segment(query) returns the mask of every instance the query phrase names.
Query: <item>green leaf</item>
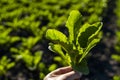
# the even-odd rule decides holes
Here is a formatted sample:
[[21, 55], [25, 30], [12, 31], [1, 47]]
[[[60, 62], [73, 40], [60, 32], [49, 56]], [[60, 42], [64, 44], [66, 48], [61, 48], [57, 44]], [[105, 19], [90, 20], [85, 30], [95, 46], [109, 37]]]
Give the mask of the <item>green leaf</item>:
[[70, 56], [67, 52], [65, 60], [66, 61], [68, 65], [72, 66], [71, 61], [72, 63], [72, 61]]
[[48, 70], [51, 71], [55, 70], [57, 67], [57, 65], [55, 64], [53, 64], [49, 66]]
[[4, 74], [5, 74], [6, 70], [5, 72], [4, 66], [0, 65], [0, 76]]
[[54, 59], [54, 61], [61, 62], [63, 59], [59, 56], [55, 56]]
[[7, 64], [6, 68], [9, 69], [15, 66], [15, 62], [10, 62], [12, 63]]
[[120, 55], [112, 54], [111, 58], [112, 56], [112, 60], [113, 59], [119, 62], [120, 62]]
[[101, 22], [99, 22], [94, 24], [91, 26], [97, 27], [97, 31], [88, 38], [88, 45], [93, 39], [97, 38], [101, 38], [102, 35], [100, 31], [103, 25], [103, 23]]
[[39, 65], [38, 65], [40, 70], [43, 71], [46, 67], [44, 63], [42, 62], [40, 62]]
[[97, 27], [99, 28], [97, 30], [97, 31], [88, 38], [88, 41], [86, 45], [87, 45], [87, 46], [84, 51], [82, 56], [79, 61], [80, 63], [82, 60], [88, 53], [100, 40], [102, 36], [102, 34], [103, 33], [99, 32], [102, 26], [102, 22], [101, 24], [100, 22], [99, 27], [97, 23], [96, 26]]
[[20, 40], [20, 37], [16, 36], [15, 36], [11, 38], [10, 42], [12, 43], [16, 42]]
[[90, 24], [85, 24], [80, 30], [79, 40], [78, 41], [80, 45], [80, 47], [84, 48], [87, 47], [88, 38], [93, 34], [94, 34], [94, 33], [97, 29], [98, 28], [88, 25]]
[[30, 49], [39, 41], [40, 37], [30, 37], [28, 38], [22, 38], [22, 42], [23, 40], [22, 45], [28, 48], [29, 49]]
[[51, 40], [56, 41], [67, 43], [67, 39], [66, 35], [65, 35], [61, 32], [57, 30], [53, 29], [48, 29], [46, 33], [46, 38]]
[[85, 48], [87, 47], [88, 43], [88, 42], [92, 41], [92, 38], [93, 40], [95, 35], [96, 37], [99, 32], [102, 26], [102, 23], [98, 23], [91, 25], [90, 25], [86, 23], [86, 24], [83, 25], [80, 29], [79, 35], [78, 36], [78, 40], [80, 47]]
[[87, 47], [79, 61], [80, 63], [83, 59], [94, 46], [101, 40], [99, 39], [94, 39]]
[[42, 55], [42, 51], [37, 51], [36, 53], [35, 51], [34, 60], [33, 61], [35, 66], [37, 66], [41, 59]]
[[57, 44], [49, 43], [49, 49], [54, 52], [56, 53], [60, 53], [59, 54], [63, 59], [65, 59], [65, 56], [62, 50], [62, 49], [61, 45]]
[[78, 12], [80, 11], [74, 10], [72, 11], [71, 11], [67, 21], [66, 24], [67, 29], [68, 27], [69, 33], [69, 40], [71, 44], [74, 40], [74, 38], [75, 40], [78, 33], [78, 31], [81, 25], [81, 19], [82, 15]]
[[45, 76], [45, 74], [41, 72], [39, 74], [40, 79], [43, 79]]
[[120, 80], [120, 76], [116, 75], [113, 77], [113, 80]]

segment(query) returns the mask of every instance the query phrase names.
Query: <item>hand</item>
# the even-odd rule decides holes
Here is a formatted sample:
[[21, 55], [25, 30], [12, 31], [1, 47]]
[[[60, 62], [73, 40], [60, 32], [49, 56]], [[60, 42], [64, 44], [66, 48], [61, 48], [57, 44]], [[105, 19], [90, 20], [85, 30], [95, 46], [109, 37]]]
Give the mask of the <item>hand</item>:
[[44, 79], [45, 80], [79, 80], [81, 76], [81, 74], [80, 73], [75, 71], [69, 66], [70, 67], [65, 67], [59, 68], [53, 71], [47, 75]]

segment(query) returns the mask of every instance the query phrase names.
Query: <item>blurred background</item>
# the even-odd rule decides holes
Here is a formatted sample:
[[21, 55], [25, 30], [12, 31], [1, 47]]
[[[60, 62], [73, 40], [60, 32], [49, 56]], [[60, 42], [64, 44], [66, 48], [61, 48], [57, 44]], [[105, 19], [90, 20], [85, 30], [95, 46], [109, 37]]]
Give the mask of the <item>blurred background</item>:
[[50, 41], [45, 38], [45, 33], [47, 29], [52, 28], [57, 29], [61, 31], [66, 34], [67, 34], [67, 30], [65, 26], [68, 17], [71, 10], [79, 10], [82, 15], [83, 16], [82, 21], [83, 24], [87, 22], [91, 24], [99, 21], [103, 22], [103, 27], [102, 29], [103, 35], [102, 39], [99, 44], [92, 49], [89, 54], [88, 61], [88, 66], [90, 71], [89, 75], [83, 75], [80, 80], [120, 80], [120, 4], [120, 0], [0, 0], [0, 80], [42, 80], [46, 76], [45, 75], [59, 67], [66, 66], [64, 62], [61, 58], [59, 54], [51, 52], [48, 48], [48, 44]]

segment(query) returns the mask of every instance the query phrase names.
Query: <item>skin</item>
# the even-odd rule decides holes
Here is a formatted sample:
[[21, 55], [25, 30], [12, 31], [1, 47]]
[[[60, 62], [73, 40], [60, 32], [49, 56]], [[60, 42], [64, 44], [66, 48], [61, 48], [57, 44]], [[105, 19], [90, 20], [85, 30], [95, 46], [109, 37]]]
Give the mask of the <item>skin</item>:
[[44, 79], [45, 80], [80, 80], [81, 74], [79, 72], [75, 71], [69, 66], [67, 67], [65, 67], [59, 68], [49, 73]]

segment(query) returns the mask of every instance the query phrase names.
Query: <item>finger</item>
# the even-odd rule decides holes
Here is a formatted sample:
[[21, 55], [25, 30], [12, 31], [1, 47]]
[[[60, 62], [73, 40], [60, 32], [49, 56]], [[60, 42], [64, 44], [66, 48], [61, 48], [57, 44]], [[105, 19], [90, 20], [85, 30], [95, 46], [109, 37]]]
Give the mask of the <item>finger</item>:
[[75, 71], [70, 71], [72, 72], [69, 72], [65, 74], [62, 75], [62, 78], [64, 78], [60, 80], [71, 80], [80, 79], [81, 75], [80, 73]]
[[58, 75], [64, 74], [69, 72], [73, 70], [70, 66], [65, 67], [59, 68], [51, 72], [51, 74]]

